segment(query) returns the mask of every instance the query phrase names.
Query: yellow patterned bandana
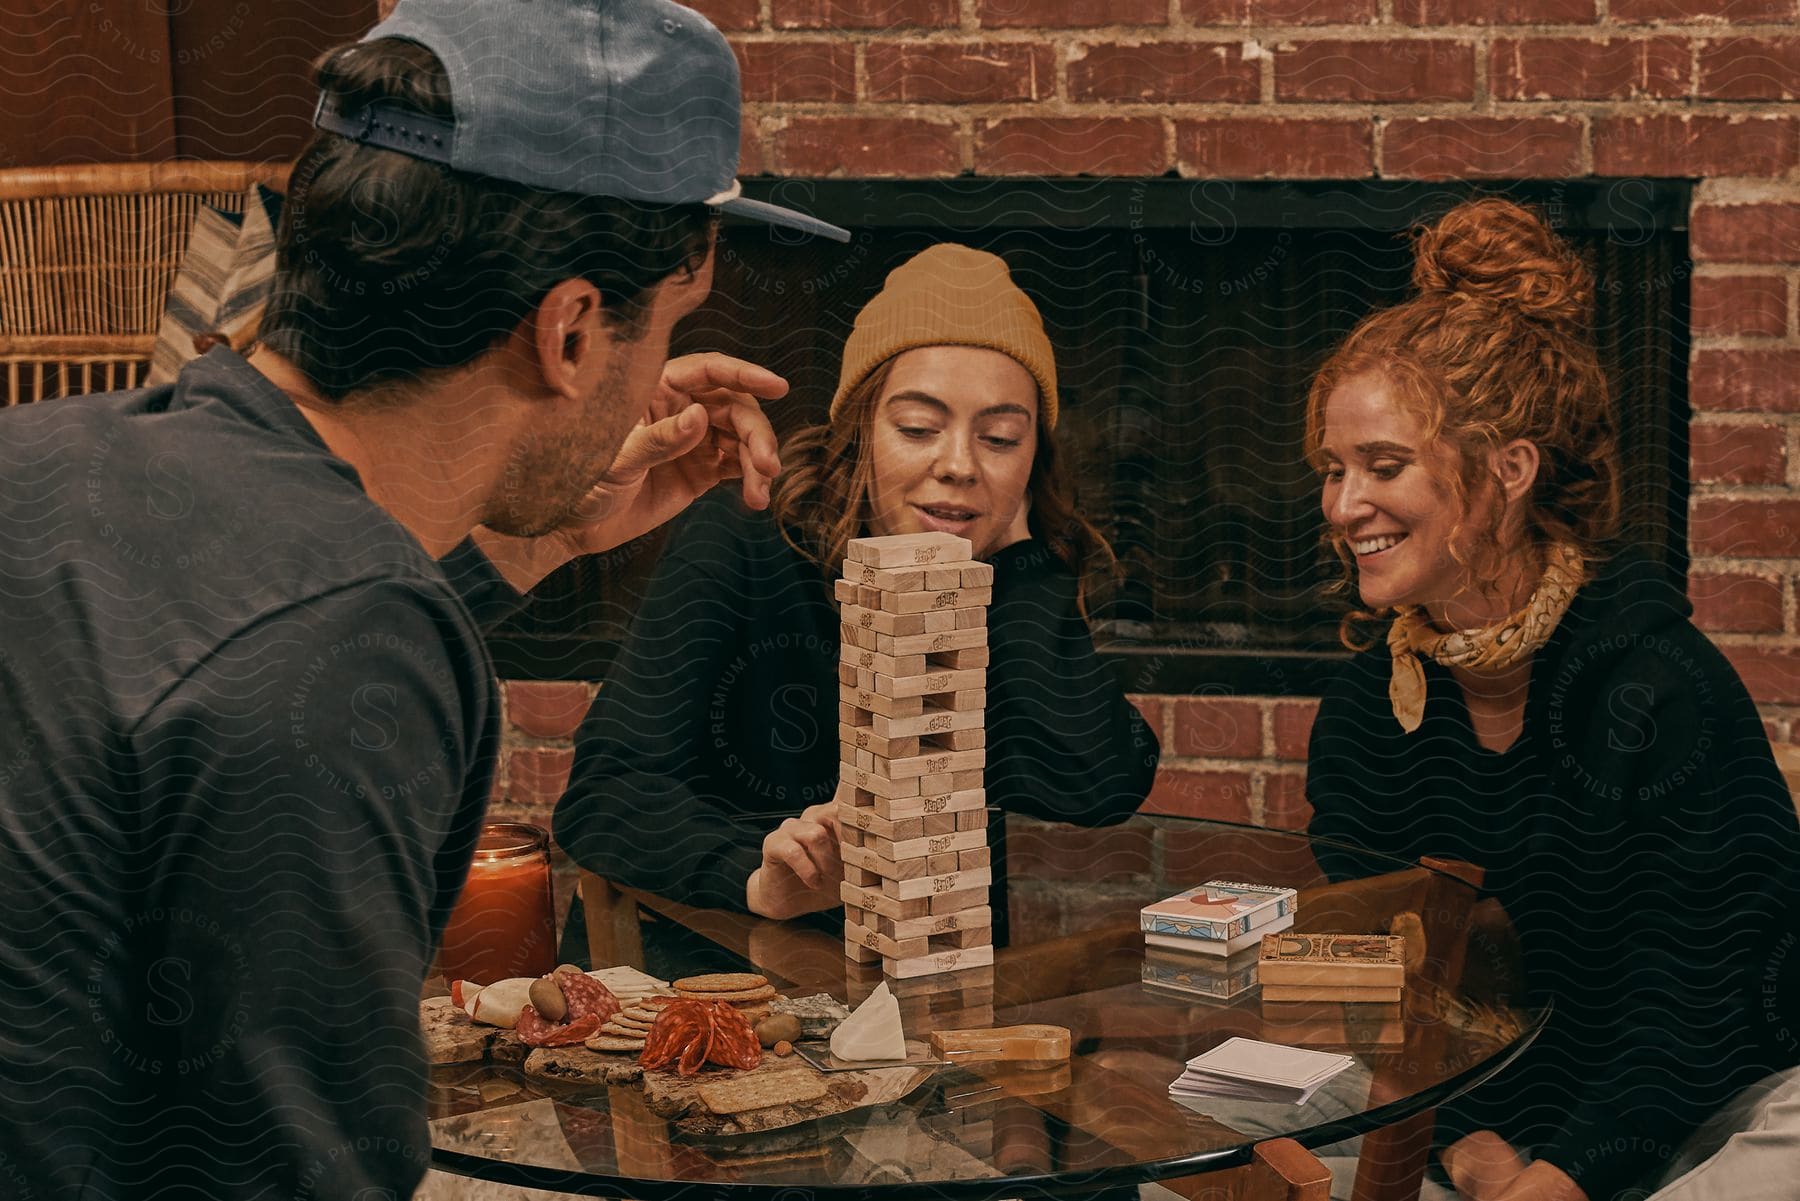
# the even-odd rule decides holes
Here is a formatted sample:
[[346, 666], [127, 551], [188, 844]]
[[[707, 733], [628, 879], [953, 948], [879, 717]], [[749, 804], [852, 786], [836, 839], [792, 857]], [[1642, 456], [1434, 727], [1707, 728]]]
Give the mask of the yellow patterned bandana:
[[1495, 673], [1510, 668], [1531, 655], [1548, 640], [1586, 578], [1584, 562], [1574, 546], [1558, 542], [1548, 550], [1546, 572], [1526, 605], [1498, 623], [1484, 628], [1443, 633], [1434, 628], [1421, 607], [1400, 608], [1387, 637], [1392, 660], [1390, 698], [1395, 716], [1405, 731], [1411, 734], [1421, 724], [1427, 684], [1418, 655], [1427, 655], [1440, 664]]

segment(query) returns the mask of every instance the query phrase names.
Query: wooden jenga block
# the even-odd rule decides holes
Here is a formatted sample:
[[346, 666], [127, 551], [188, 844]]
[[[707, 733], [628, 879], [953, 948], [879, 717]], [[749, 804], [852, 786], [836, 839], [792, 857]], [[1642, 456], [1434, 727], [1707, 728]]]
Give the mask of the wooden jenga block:
[[991, 586], [994, 580], [994, 569], [991, 564], [983, 563], [963, 564], [960, 569], [960, 586], [967, 588], [986, 588]]
[[866, 846], [867, 832], [855, 826], [844, 826], [839, 829], [840, 842], [844, 845], [854, 847], [861, 847]]
[[925, 695], [925, 703], [942, 709], [959, 710], [984, 709], [987, 695], [986, 688], [976, 687], [929, 694]]
[[883, 891], [889, 891], [889, 884], [929, 878], [927, 857], [918, 857], [902, 860], [888, 859], [863, 846], [852, 846], [840, 840], [840, 857], [846, 865], [854, 864], [883, 878]]
[[985, 927], [976, 927], [931, 934], [930, 939], [932, 950], [948, 949], [955, 948], [959, 949], [992, 944], [991, 922]]
[[[880, 569], [868, 564], [845, 562], [845, 581], [857, 586], [871, 587], [886, 591], [925, 591], [926, 570], [921, 567], [893, 569]], [[958, 571], [958, 586], [960, 586], [960, 571]]]
[[[879, 608], [886, 612], [904, 615], [989, 605], [991, 601], [991, 588], [979, 589], [954, 588], [927, 592], [877, 592]], [[872, 590], [859, 590], [859, 602], [868, 603], [863, 593]]]
[[918, 958], [930, 950], [928, 939], [922, 935], [900, 941], [881, 934], [869, 927], [854, 923], [846, 919], [844, 935], [846, 941], [877, 952], [884, 958]]
[[[943, 733], [984, 726], [985, 710], [972, 710], [954, 711], [923, 706], [918, 714], [906, 716], [891, 716], [872, 709], [871, 725], [877, 735], [886, 738], [901, 738]], [[957, 770], [953, 766], [939, 770]]]
[[840, 762], [854, 765], [858, 763], [859, 750], [853, 744], [840, 741]]
[[[923, 696], [896, 698], [867, 687], [848, 687], [840, 685], [840, 703], [849, 705], [865, 714], [878, 714], [884, 717], [893, 718], [917, 717], [924, 712], [925, 704]], [[855, 726], [872, 724], [865, 720], [840, 723]]]
[[949, 950], [909, 959], [891, 959], [883, 956], [883, 969], [886, 974], [903, 979], [920, 975], [941, 973], [973, 966], [990, 965], [993, 961], [993, 947], [989, 945], [961, 950]]
[[985, 810], [971, 810], [956, 812], [956, 826], [958, 831], [985, 830], [986, 822], [986, 815]]
[[960, 791], [947, 791], [897, 798], [873, 797], [869, 805], [877, 816], [891, 821], [923, 815], [986, 809], [985, 789], [971, 788]]
[[976, 668], [986, 668], [990, 662], [990, 652], [986, 646], [974, 648], [949, 651], [929, 656], [930, 666], [961, 670]]
[[846, 579], [838, 579], [833, 582], [833, 593], [835, 601], [842, 605], [855, 603], [858, 595], [857, 585]]
[[846, 554], [850, 561], [885, 569], [930, 564], [964, 563], [972, 559], [972, 544], [966, 539], [949, 534], [933, 532], [854, 539], [847, 545]]
[[991, 869], [973, 870], [903, 878], [884, 877], [881, 887], [884, 894], [906, 900], [921, 897], [938, 897], [979, 888], [984, 889], [992, 884]]
[[[920, 777], [920, 786], [919, 795], [925, 796], [946, 793], [960, 792], [981, 788], [983, 784], [983, 774], [980, 768], [970, 770], [954, 771]], [[961, 754], [974, 752], [957, 752]]]
[[924, 837], [956, 833], [959, 814], [955, 812], [941, 812], [924, 815], [916, 819], [905, 819], [909, 821], [917, 821], [919, 828], [917, 834], [907, 834], [897, 833], [885, 835], [898, 841], [910, 837]]
[[900, 677], [879, 673], [875, 673], [872, 691], [894, 698], [922, 697], [930, 694], [985, 689], [986, 674], [984, 670], [954, 670], [946, 669]]
[[847, 880], [840, 885], [840, 895], [846, 904], [897, 920], [915, 920], [930, 915], [930, 898], [913, 898], [904, 900], [886, 895], [878, 883], [871, 885], [854, 885]]
[[[919, 675], [925, 673], [927, 660], [923, 654], [892, 656], [850, 645], [840, 645], [840, 661], [850, 663], [860, 669], [897, 677]], [[957, 651], [948, 654], [965, 654], [970, 652]]]
[[843, 867], [843, 880], [858, 887], [879, 889], [880, 876], [856, 865], [845, 863]]
[[844, 943], [846, 957], [855, 962], [871, 964], [883, 961], [878, 951], [863, 946], [847, 937]]
[[898, 615], [864, 607], [854, 604], [845, 604], [841, 610], [841, 623], [853, 626], [857, 628], [894, 636], [911, 636], [927, 632], [929, 628], [928, 619], [930, 614]]
[[892, 656], [946, 653], [955, 650], [986, 647], [987, 632], [985, 627], [961, 631], [929, 632], [901, 636], [885, 634], [846, 623], [840, 623], [840, 639], [843, 644]]
[[870, 715], [869, 710], [840, 699], [838, 710], [838, 717], [840, 726], [849, 726], [853, 728], [861, 726], [868, 726], [870, 722]]
[[836, 810], [840, 827], [853, 827], [892, 840], [902, 840], [926, 836], [929, 829], [928, 822], [948, 818], [954, 827], [955, 814], [909, 817], [896, 820], [882, 819], [872, 809], [847, 806], [840, 803]]
[[[964, 751], [986, 747], [985, 726], [933, 735], [929, 739], [930, 746], [953, 751]], [[922, 741], [919, 752], [924, 753], [930, 749]]]
[[988, 846], [981, 847], [958, 852], [958, 870], [967, 870], [991, 867], [992, 858], [992, 849]]
[[925, 859], [927, 873], [934, 875], [956, 873], [959, 869], [958, 853], [953, 850], [928, 854]]
[[[940, 633], [973, 627], [962, 625], [961, 614], [972, 612], [980, 612], [985, 615], [985, 610], [945, 610], [916, 615], [923, 621], [923, 632], [932, 633]], [[911, 620], [893, 615], [887, 616], [894, 616], [900, 621]], [[985, 626], [985, 620], [981, 624]]]
[[984, 606], [975, 608], [959, 609], [954, 611], [954, 628], [960, 630], [986, 627], [987, 610]]
[[865, 750], [884, 758], [908, 758], [920, 755], [922, 741], [917, 737], [885, 738], [876, 734], [871, 726], [858, 726], [840, 723], [839, 732], [841, 743], [859, 750]]
[[[985, 844], [986, 833], [983, 829], [926, 836], [898, 841], [860, 830], [844, 830], [844, 835], [857, 834], [862, 838], [861, 846], [887, 859], [897, 861], [968, 849]], [[953, 857], [949, 870], [956, 871]]]
[[[985, 764], [985, 747], [966, 751], [947, 751], [934, 748], [928, 752], [902, 759], [878, 759], [871, 756], [865, 765], [860, 758], [868, 752], [858, 752], [859, 758], [857, 765], [894, 781], [913, 779], [942, 778], [946, 768], [963, 767], [971, 774], [979, 776]], [[884, 720], [876, 716], [876, 722]], [[921, 786], [921, 796], [925, 789]]]
[[885, 595], [881, 590], [866, 586], [858, 586], [856, 590], [856, 602], [859, 607], [874, 609], [882, 609], [882, 604], [881, 598]]
[[[932, 895], [929, 899], [928, 912], [934, 916], [959, 912], [989, 904], [987, 885], [991, 883], [991, 870], [965, 871], [956, 874], [965, 879], [985, 877], [979, 880], [979, 885]], [[884, 884], [882, 888], [884, 896], [887, 888]]]
[[870, 911], [872, 919], [861, 924], [872, 925], [877, 931], [896, 939], [945, 934], [960, 930], [991, 929], [993, 918], [991, 906], [982, 905], [947, 914], [906, 919], [897, 919]]
[[919, 796], [923, 794], [920, 779], [894, 780], [877, 773], [840, 764], [840, 780], [848, 782], [857, 788], [887, 799]]

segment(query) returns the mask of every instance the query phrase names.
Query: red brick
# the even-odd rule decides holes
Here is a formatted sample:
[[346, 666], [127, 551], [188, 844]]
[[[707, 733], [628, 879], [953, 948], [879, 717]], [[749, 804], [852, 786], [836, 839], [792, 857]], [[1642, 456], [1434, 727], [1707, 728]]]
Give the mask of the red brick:
[[1055, 61], [1051, 46], [1013, 43], [921, 43], [889, 42], [871, 44], [864, 53], [869, 100], [920, 103], [947, 103], [989, 101], [1038, 101], [1055, 92]]
[[1218, 102], [1254, 102], [1260, 98], [1260, 65], [1244, 58], [1241, 42], [1167, 42], [1132, 45], [1111, 43], [1095, 44], [1072, 53], [1068, 68], [1068, 84], [1071, 98], [1078, 101], [1151, 101], [1163, 103]]
[[1156, 175], [1167, 168], [1162, 121], [1148, 118], [1054, 118], [1020, 117], [988, 122], [978, 131], [975, 160], [977, 173], [998, 175], [1019, 174], [1071, 176], [1078, 175]]
[[1800, 554], [1800, 500], [1703, 499], [1692, 503], [1689, 527], [1689, 546], [1696, 555], [1728, 557], [1792, 557]]
[[1767, 649], [1757, 646], [1727, 645], [1720, 648], [1736, 669], [1754, 700], [1762, 704], [1800, 704], [1800, 653], [1790, 650]]
[[1675, 115], [1597, 118], [1593, 132], [1594, 172], [1601, 175], [1668, 177], [1774, 175], [1796, 163], [1796, 125], [1784, 118]]
[[1595, 0], [1394, 0], [1394, 22], [1406, 25], [1482, 24], [1486, 25], [1591, 24], [1597, 20]]
[[1272, 753], [1275, 758], [1287, 760], [1305, 760], [1308, 754], [1310, 733], [1318, 710], [1318, 702], [1314, 701], [1281, 702], [1274, 707], [1272, 724], [1273, 742]]
[[1734, 424], [1694, 423], [1690, 428], [1690, 463], [1693, 480], [1703, 483], [1741, 484], [1780, 484], [1786, 479], [1786, 431], [1780, 426], [1757, 424], [1750, 425]]
[[985, 28], [1061, 28], [1112, 25], [1162, 26], [1167, 24], [1167, 0], [979, 0], [976, 11], [979, 24]]
[[1689, 575], [1688, 594], [1694, 606], [1694, 621], [1703, 630], [1720, 633], [1781, 632], [1784, 622], [1782, 585], [1778, 579], [1744, 574], [1697, 574]]
[[1267, 774], [1264, 778], [1263, 824], [1273, 829], [1304, 830], [1311, 818], [1313, 811], [1306, 798], [1304, 772], [1293, 771]]
[[845, 101], [855, 99], [855, 64], [853, 47], [846, 43], [782, 41], [778, 42], [736, 42], [732, 45], [739, 59], [744, 100], [752, 102], [809, 101]]
[[772, 24], [775, 29], [883, 29], [906, 26], [929, 27], [955, 26], [959, 21], [958, 0], [773, 0], [771, 14]]
[[1356, 101], [1383, 102], [1471, 100], [1474, 95], [1474, 49], [1468, 42], [1414, 39], [1385, 41], [1318, 40], [1300, 42], [1275, 52], [1275, 88], [1277, 99], [1296, 101]]
[[1705, 205], [1696, 207], [1691, 215], [1690, 250], [1696, 261], [1741, 261], [1771, 263], [1800, 263], [1800, 203]]
[[507, 790], [509, 802], [514, 805], [545, 810], [552, 808], [566, 788], [574, 756], [573, 749], [518, 748], [509, 753], [507, 765]]
[[1161, 740], [1163, 732], [1163, 703], [1160, 697], [1147, 695], [1129, 694], [1126, 699], [1139, 710], [1149, 728]]
[[1656, 37], [1639, 39], [1528, 38], [1496, 40], [1489, 51], [1488, 88], [1500, 100], [1619, 99], [1642, 97], [1678, 97], [1686, 94], [1689, 85], [1691, 44], [1680, 38]]
[[1552, 178], [1581, 174], [1582, 129], [1578, 122], [1565, 118], [1525, 118], [1442, 117], [1390, 120], [1382, 134], [1382, 174], [1388, 177], [1438, 179], [1467, 177], [1508, 178]]
[[870, 177], [893, 176], [916, 178], [959, 174], [961, 166], [959, 131], [951, 124], [904, 118], [795, 118], [772, 136], [777, 158], [784, 172], [794, 175]]
[[1736, 38], [1703, 44], [1698, 57], [1697, 93], [1704, 98], [1742, 100], [1765, 99], [1792, 99], [1800, 94], [1800, 38]]
[[1251, 778], [1248, 772], [1221, 770], [1190, 770], [1163, 766], [1158, 770], [1153, 787], [1139, 812], [1247, 823], [1250, 819]]
[[1217, 25], [1286, 25], [1373, 24], [1379, 19], [1377, 0], [1183, 0], [1183, 13], [1188, 20], [1196, 24]]
[[760, 20], [760, 0], [689, 0], [688, 6], [699, 12], [719, 29], [731, 31], [750, 30], [758, 27]]
[[1610, 0], [1609, 19], [1617, 23], [1677, 22], [1712, 19], [1749, 22], [1776, 21], [1793, 18], [1794, 12], [1793, 0]]
[[1269, 830], [1222, 830], [1216, 827], [1197, 827], [1173, 824], [1163, 832], [1164, 885], [1170, 893], [1211, 879], [1248, 880], [1304, 888], [1323, 881], [1306, 838]]
[[1373, 174], [1372, 129], [1369, 119], [1338, 120], [1301, 118], [1253, 119], [1184, 120], [1176, 124], [1176, 151], [1179, 170], [1185, 176], [1237, 179], [1260, 178], [1359, 178]]
[[1261, 706], [1251, 701], [1203, 697], [1177, 699], [1172, 702], [1174, 725], [1171, 753], [1180, 756], [1210, 758], [1253, 758], [1261, 756]]
[[1734, 411], [1800, 412], [1800, 350], [1784, 349], [1702, 350], [1695, 352], [1689, 369], [1690, 403], [1695, 410]]
[[1727, 336], [1734, 335], [1781, 336], [1788, 330], [1787, 277], [1778, 275], [1695, 276], [1692, 281], [1690, 322], [1693, 332], [1699, 335]]
[[530, 737], [548, 739], [565, 739], [572, 736], [589, 709], [594, 691], [583, 682], [543, 682], [509, 681], [504, 686], [507, 719], [510, 726]]
[[1153, 868], [1154, 830], [1142, 825], [1084, 828], [1069, 825], [1017, 820], [1009, 824], [1006, 843], [1007, 871], [1040, 879], [1101, 883], [1149, 876]]

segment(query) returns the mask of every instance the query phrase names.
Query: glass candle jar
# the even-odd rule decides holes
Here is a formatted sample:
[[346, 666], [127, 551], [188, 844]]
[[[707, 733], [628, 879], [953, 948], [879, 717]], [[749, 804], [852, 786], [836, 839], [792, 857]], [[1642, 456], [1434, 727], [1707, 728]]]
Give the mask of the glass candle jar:
[[445, 931], [439, 964], [447, 981], [466, 980], [484, 984], [515, 977], [535, 977], [551, 972], [556, 965], [555, 918], [547, 834], [532, 824], [500, 822], [484, 825], [465, 886]]

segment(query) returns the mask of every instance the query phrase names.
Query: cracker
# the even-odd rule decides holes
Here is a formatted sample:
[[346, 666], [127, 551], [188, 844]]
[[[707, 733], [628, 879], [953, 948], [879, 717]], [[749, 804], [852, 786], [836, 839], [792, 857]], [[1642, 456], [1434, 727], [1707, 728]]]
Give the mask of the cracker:
[[645, 1040], [641, 1038], [630, 1038], [604, 1033], [588, 1037], [582, 1045], [596, 1052], [640, 1052], [644, 1048]]
[[765, 984], [761, 986], [732, 991], [713, 991], [688, 993], [684, 995], [691, 999], [706, 1001], [734, 1002], [753, 1002], [766, 1001], [776, 996], [776, 991], [772, 985]]
[[823, 1077], [809, 1068], [767, 1073], [748, 1074], [737, 1078], [700, 1085], [695, 1090], [702, 1103], [714, 1114], [727, 1115], [784, 1104], [797, 1104], [818, 1100], [826, 1096], [828, 1091]]
[[660, 1014], [660, 1008], [650, 1008], [638, 1006], [628, 1006], [616, 1016], [643, 1023], [647, 1025], [652, 1024]]
[[600, 1027], [600, 1033], [628, 1039], [642, 1039], [646, 1037], [648, 1031], [632, 1027], [622, 1026], [610, 1021]]
[[769, 982], [765, 976], [752, 973], [713, 973], [693, 976], [675, 981], [674, 986], [679, 993], [706, 993], [710, 994], [754, 990], [767, 986]]

